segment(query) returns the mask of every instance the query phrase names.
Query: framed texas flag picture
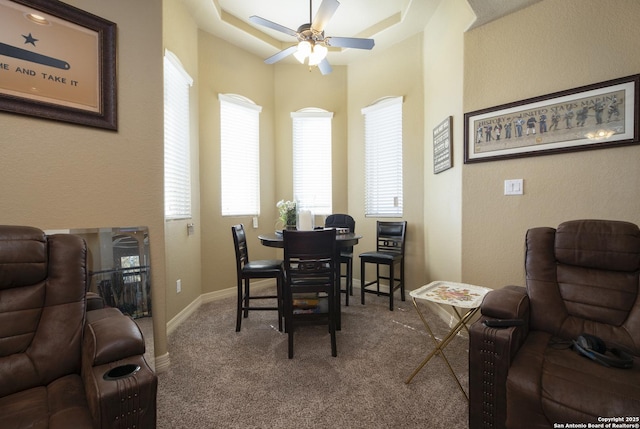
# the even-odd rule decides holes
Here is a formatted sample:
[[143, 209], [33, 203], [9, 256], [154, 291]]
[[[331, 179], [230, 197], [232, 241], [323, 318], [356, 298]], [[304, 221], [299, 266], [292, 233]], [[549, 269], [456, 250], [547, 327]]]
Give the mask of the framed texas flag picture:
[[116, 24], [61, 2], [44, 0], [0, 0], [0, 111], [22, 114], [113, 130], [117, 129], [116, 75]]

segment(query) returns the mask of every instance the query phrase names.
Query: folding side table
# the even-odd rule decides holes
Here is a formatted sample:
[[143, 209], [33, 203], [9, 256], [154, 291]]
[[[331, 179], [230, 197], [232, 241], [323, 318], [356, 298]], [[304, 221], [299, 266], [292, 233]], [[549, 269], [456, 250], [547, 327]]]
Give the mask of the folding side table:
[[[413, 304], [418, 314], [434, 343], [435, 347], [426, 357], [404, 383], [409, 384], [413, 378], [427, 363], [434, 355], [438, 354], [442, 357], [467, 400], [468, 397], [444, 353], [444, 349], [463, 328], [468, 330], [466, 325], [477, 312], [484, 297], [491, 289], [474, 285], [444, 281], [436, 281], [410, 292]], [[417, 300], [425, 300], [439, 305], [450, 306], [458, 320], [445, 337], [439, 343], [418, 305]], [[463, 315], [458, 309], [464, 309]]]

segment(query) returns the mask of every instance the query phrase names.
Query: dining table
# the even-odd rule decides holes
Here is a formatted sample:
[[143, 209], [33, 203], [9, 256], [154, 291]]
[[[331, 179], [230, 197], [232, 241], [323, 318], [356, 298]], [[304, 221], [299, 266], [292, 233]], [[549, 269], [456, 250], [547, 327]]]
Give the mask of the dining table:
[[[282, 233], [276, 232], [272, 233], [260, 234], [258, 237], [262, 245], [275, 248], [284, 248], [284, 242]], [[362, 236], [354, 233], [340, 233], [336, 235], [336, 243], [338, 248], [345, 247], [351, 247], [357, 245]], [[339, 262], [336, 266], [338, 271], [336, 275], [336, 304], [338, 309], [337, 326], [337, 330], [341, 330], [341, 302], [340, 281], [341, 281], [339, 273], [340, 267]]]
[[[284, 247], [283, 237], [281, 233], [274, 232], [275, 233], [260, 234], [258, 237], [262, 245], [269, 247], [282, 248]], [[354, 233], [348, 233], [344, 234], [336, 234], [336, 242], [338, 247], [351, 247], [357, 245], [362, 236]]]

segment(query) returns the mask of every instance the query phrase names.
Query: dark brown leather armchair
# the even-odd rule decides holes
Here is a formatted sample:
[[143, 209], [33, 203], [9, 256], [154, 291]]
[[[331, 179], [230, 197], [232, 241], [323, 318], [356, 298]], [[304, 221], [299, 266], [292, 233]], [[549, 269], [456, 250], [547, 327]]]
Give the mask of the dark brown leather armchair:
[[[637, 226], [626, 222], [597, 220], [578, 220], [563, 223], [556, 228], [535, 228], [528, 231], [526, 237], [526, 288], [510, 286], [490, 292], [484, 299], [479, 320], [470, 327], [469, 372], [469, 428], [550, 428], [557, 424], [611, 423], [610, 418], [639, 418], [640, 403], [640, 232]], [[577, 353], [572, 341], [583, 334], [593, 335], [602, 339], [609, 349], [613, 348], [626, 352], [625, 356], [633, 360], [632, 369], [607, 367]], [[503, 328], [486, 327], [483, 320], [520, 319], [523, 325]], [[604, 356], [616, 359], [609, 350]]]
[[86, 288], [87, 284], [86, 245], [81, 238], [71, 235], [46, 235], [36, 227], [0, 226], [0, 428], [155, 428], [157, 379], [143, 357], [145, 346], [141, 332], [133, 320], [112, 307], [87, 312]]

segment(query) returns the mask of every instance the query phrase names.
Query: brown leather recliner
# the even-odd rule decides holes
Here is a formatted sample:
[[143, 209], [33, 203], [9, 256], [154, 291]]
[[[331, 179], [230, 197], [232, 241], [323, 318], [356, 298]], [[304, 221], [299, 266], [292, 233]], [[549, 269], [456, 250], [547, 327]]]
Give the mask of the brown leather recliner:
[[133, 320], [112, 307], [87, 312], [86, 288], [87, 284], [86, 245], [80, 237], [65, 234], [46, 236], [40, 229], [18, 226], [0, 226], [0, 428], [156, 428], [157, 377], [143, 358], [145, 347], [142, 334]]
[[[526, 238], [526, 288], [511, 286], [489, 292], [483, 301], [480, 319], [470, 327], [469, 370], [469, 428], [549, 428], [557, 425], [598, 423], [625, 422], [624, 417], [637, 418], [640, 412], [640, 233], [636, 225], [627, 222], [596, 220], [578, 220], [563, 223], [556, 228], [536, 228], [528, 230]], [[632, 369], [608, 367], [578, 353], [573, 342], [583, 334], [599, 337], [609, 349], [604, 356], [616, 362], [632, 360]], [[524, 325], [503, 328], [487, 327], [482, 321], [494, 319], [521, 319]], [[611, 354], [612, 348], [623, 352], [616, 355]]]

